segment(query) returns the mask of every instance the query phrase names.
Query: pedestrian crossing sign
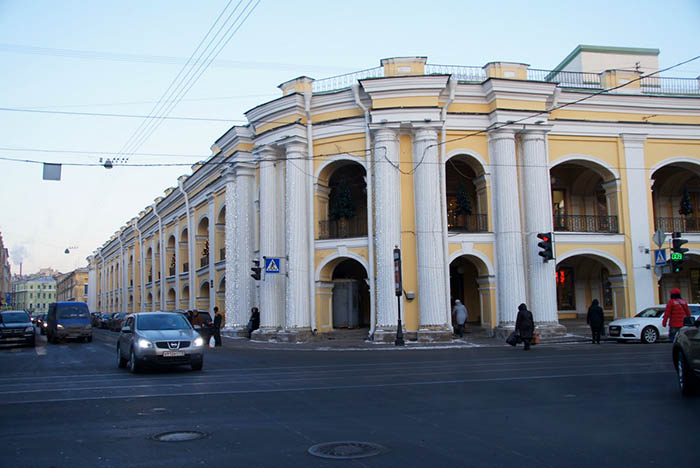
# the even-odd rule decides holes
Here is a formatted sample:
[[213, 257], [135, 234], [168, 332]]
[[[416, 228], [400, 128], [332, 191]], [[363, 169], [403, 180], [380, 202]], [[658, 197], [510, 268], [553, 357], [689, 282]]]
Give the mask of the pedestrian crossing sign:
[[276, 274], [280, 273], [280, 258], [265, 258], [265, 273], [272, 274]]
[[654, 250], [654, 260], [655, 266], [663, 266], [667, 264], [666, 251], [665, 249], [662, 249], [658, 250]]

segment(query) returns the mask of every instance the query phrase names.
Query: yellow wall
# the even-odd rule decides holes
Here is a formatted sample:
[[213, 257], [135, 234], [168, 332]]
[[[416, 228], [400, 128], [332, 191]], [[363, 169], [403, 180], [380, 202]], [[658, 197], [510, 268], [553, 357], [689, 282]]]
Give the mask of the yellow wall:
[[414, 291], [416, 299], [408, 302], [403, 296], [404, 312], [403, 320], [405, 324], [406, 330], [417, 331], [419, 326], [419, 292], [417, 273], [417, 250], [415, 228], [414, 176], [412, 172], [413, 168], [413, 155], [412, 140], [409, 135], [400, 135], [400, 157], [399, 166], [402, 171], [400, 177], [401, 195], [401, 248], [403, 285], [404, 291]]

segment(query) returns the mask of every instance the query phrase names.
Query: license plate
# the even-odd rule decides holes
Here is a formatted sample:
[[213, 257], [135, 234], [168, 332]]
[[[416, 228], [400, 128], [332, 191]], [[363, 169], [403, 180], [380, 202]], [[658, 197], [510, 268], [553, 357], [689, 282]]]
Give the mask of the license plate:
[[182, 351], [164, 351], [163, 354], [164, 357], [180, 357], [185, 355], [186, 354]]

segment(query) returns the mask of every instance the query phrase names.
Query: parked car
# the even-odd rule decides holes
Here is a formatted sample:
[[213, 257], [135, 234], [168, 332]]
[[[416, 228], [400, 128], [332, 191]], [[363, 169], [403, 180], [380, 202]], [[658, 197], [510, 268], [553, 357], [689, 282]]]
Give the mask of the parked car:
[[202, 370], [205, 341], [192, 327], [182, 314], [170, 312], [151, 312], [147, 313], [128, 314], [117, 340], [117, 363], [119, 368], [124, 368], [128, 365], [132, 373], [138, 372], [143, 366], [169, 366], [190, 365], [193, 370], [197, 371]]
[[5, 310], [0, 312], [0, 343], [11, 344], [17, 343], [35, 346], [35, 329], [27, 312], [23, 310]]
[[99, 328], [104, 329], [109, 329], [110, 321], [113, 314], [111, 313], [102, 313], [100, 317], [99, 324]]
[[694, 316], [684, 318], [684, 327], [679, 330], [674, 341], [672, 355], [674, 364], [677, 374], [679, 387], [681, 392], [684, 396], [688, 396], [698, 392], [700, 389], [700, 317]]
[[[646, 308], [640, 312], [635, 317], [616, 320], [612, 322], [608, 325], [608, 335], [612, 338], [616, 339], [620, 342], [639, 340], [643, 343], [654, 343], [662, 339], [668, 339], [669, 335], [669, 331], [668, 326], [662, 327], [663, 316], [665, 309], [665, 304], [661, 304]], [[700, 315], [700, 304], [688, 304], [692, 315], [696, 317]]]
[[49, 304], [49, 311], [47, 315], [47, 341], [50, 343], [56, 343], [61, 339], [65, 339], [74, 338], [81, 341], [92, 342], [92, 327], [90, 321], [90, 315], [86, 302], [68, 301], [66, 302], [57, 302]]
[[110, 321], [110, 330], [117, 332], [121, 330], [123, 322], [127, 314], [123, 312], [117, 312], [119, 313], [114, 313]]

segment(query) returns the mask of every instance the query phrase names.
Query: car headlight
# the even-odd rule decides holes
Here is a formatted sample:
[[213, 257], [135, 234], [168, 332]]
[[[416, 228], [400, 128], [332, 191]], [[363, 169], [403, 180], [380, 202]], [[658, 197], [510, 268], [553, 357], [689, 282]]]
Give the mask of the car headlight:
[[64, 328], [63, 325], [59, 324], [57, 324], [57, 328], [59, 329], [63, 329]]
[[152, 348], [153, 346], [153, 344], [149, 341], [145, 339], [139, 339], [137, 343], [138, 347], [141, 348]]
[[204, 341], [202, 337], [197, 337], [194, 341], [194, 346], [196, 347], [200, 347], [204, 345]]
[[25, 332], [32, 332], [34, 331], [34, 327], [33, 327], [29, 326], [31, 327], [26, 327], [25, 330]]
[[45, 322], [41, 324], [42, 327], [46, 327], [47, 326], [47, 322], [46, 324]]
[[628, 325], [623, 325], [622, 328], [630, 329], [634, 329], [639, 327], [641, 325], [637, 324], [626, 324]]

